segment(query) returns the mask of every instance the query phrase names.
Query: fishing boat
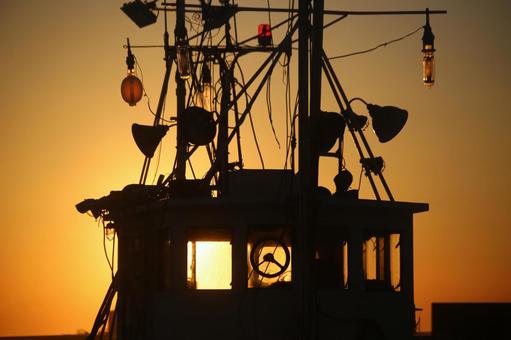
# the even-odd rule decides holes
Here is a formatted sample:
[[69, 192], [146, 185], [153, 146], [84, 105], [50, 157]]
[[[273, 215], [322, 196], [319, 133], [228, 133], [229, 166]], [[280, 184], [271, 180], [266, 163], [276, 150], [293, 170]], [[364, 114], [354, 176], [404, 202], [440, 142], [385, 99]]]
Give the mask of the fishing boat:
[[[428, 210], [428, 204], [395, 201], [383, 174], [384, 158], [375, 156], [365, 136], [368, 117], [353, 112], [352, 102], [358, 100], [364, 103], [379, 141], [388, 142], [401, 131], [408, 117], [407, 111], [393, 106], [380, 106], [347, 96], [323, 47], [324, 16], [332, 16], [334, 23], [350, 15], [420, 15], [428, 18], [424, 30], [424, 82], [429, 87], [433, 82], [433, 37], [428, 15], [446, 12], [425, 10], [417, 11], [359, 12], [324, 9], [323, 1], [299, 1], [298, 7], [278, 8], [241, 7], [227, 0], [214, 4], [210, 1], [188, 4], [181, 0], [172, 3], [136, 0], [123, 5], [122, 9], [140, 28], [156, 22], [159, 12], [164, 16], [164, 78], [153, 125], [132, 124], [132, 132], [135, 142], [145, 157], [139, 181], [98, 199], [87, 199], [77, 204], [78, 212], [87, 212], [103, 222], [105, 232], [117, 241], [117, 268], [88, 338], [106, 337], [124, 339], [408, 339], [414, 336], [416, 324], [414, 297], [413, 215]], [[279, 61], [288, 67], [296, 53], [298, 79], [296, 105], [289, 107], [285, 166], [279, 169], [245, 168], [240, 139], [243, 124], [250, 122], [253, 107]], [[176, 131], [175, 162], [168, 175], [161, 175], [155, 184], [146, 184], [152, 157], [170, 128]], [[239, 12], [264, 13], [268, 11], [287, 13], [287, 19], [275, 25], [260, 23], [256, 35], [242, 39], [232, 32], [232, 24]], [[352, 187], [353, 178], [344, 161], [344, 138], [350, 138], [360, 158], [359, 164], [374, 193], [375, 199], [360, 198], [358, 190]], [[127, 40], [127, 75], [120, 90], [125, 101], [134, 106], [143, 96], [143, 85], [136, 74], [135, 46]], [[334, 177], [335, 191], [318, 185], [319, 163], [324, 157], [337, 160], [338, 174]], [[163, 114], [173, 67], [176, 75], [176, 117], [165, 118]], [[202, 149], [210, 165], [202, 176], [188, 176], [191, 156]], [[338, 105], [336, 112], [322, 110], [321, 102], [323, 76]], [[256, 71], [246, 78], [237, 60], [253, 54], [261, 55]], [[185, 18], [190, 13], [200, 18], [200, 28], [194, 36], [187, 32]], [[174, 12], [176, 17], [174, 44], [170, 43], [167, 14]], [[286, 31], [278, 42], [274, 33], [279, 27]]]

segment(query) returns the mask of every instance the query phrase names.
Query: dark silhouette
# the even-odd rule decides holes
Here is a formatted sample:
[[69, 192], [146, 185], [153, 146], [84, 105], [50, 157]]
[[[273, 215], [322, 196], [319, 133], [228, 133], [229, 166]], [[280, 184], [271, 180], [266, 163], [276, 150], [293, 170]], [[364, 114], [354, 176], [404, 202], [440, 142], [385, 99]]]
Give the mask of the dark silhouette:
[[[84, 200], [76, 206], [79, 212], [90, 212], [105, 223], [105, 229], [118, 237], [118, 267], [99, 311], [88, 339], [114, 335], [120, 339], [379, 339], [408, 339], [413, 335], [415, 323], [413, 287], [413, 214], [428, 211], [428, 204], [396, 202], [383, 175], [384, 159], [374, 155], [363, 131], [368, 117], [354, 113], [349, 100], [323, 48], [323, 1], [300, 0], [299, 9], [285, 9], [291, 16], [277, 25], [263, 24], [256, 35], [243, 41], [231, 33], [231, 20], [240, 11], [263, 12], [268, 10], [234, 5], [226, 0], [216, 7], [209, 1], [201, 1], [202, 31], [195, 36], [189, 37], [184, 20], [186, 11], [198, 9], [179, 0], [175, 4], [136, 1], [123, 5], [122, 10], [140, 27], [156, 22], [155, 10], [162, 11], [165, 19], [164, 45], [165, 75], [153, 126], [133, 125], [133, 137], [145, 157], [139, 182], [101, 198]], [[251, 108], [265, 86], [269, 121], [274, 132], [271, 102], [271, 75], [279, 61], [289, 72], [294, 36], [298, 31], [298, 85], [297, 112], [291, 113], [291, 104], [288, 99], [288, 129], [285, 169], [266, 169], [257, 140], [256, 145], [264, 169], [244, 169], [241, 128], [247, 117], [251, 121]], [[202, 259], [197, 252], [197, 242], [224, 242], [230, 246], [231, 281], [229, 287], [200, 290], [197, 278]], [[156, 149], [170, 126], [176, 126], [176, 160], [170, 174], [159, 179], [157, 185], [146, 185], [148, 170]], [[379, 141], [387, 142], [398, 134], [406, 122], [407, 111], [391, 106], [366, 105]], [[353, 177], [344, 163], [344, 137], [348, 132], [354, 143], [362, 169], [374, 192], [376, 200], [358, 199], [358, 189], [351, 189]], [[334, 158], [338, 165], [334, 194], [318, 184], [320, 161], [326, 157]], [[162, 117], [172, 66], [176, 62], [176, 116], [170, 122]], [[200, 179], [187, 179], [187, 169], [196, 177], [192, 164], [192, 155], [200, 148], [207, 153], [211, 166]], [[268, 54], [254, 73], [246, 80], [238, 59], [255, 52]], [[335, 112], [321, 110], [321, 80], [324, 73], [338, 106]], [[166, 11], [176, 11], [175, 45], [170, 45]], [[274, 46], [273, 29], [288, 24], [284, 39]], [[204, 105], [204, 88], [216, 85], [211, 102]], [[426, 14], [425, 10], [410, 12], [367, 12], [363, 15], [400, 14]], [[226, 264], [210, 255], [208, 267], [219, 268]], [[128, 51], [128, 74], [134, 73], [132, 47]], [[214, 44], [211, 29], [222, 28], [220, 40]], [[342, 18], [360, 12], [328, 11]], [[200, 45], [189, 46], [195, 37], [199, 38]], [[139, 100], [126, 95], [131, 106]], [[376, 181], [384, 188], [380, 194]]]

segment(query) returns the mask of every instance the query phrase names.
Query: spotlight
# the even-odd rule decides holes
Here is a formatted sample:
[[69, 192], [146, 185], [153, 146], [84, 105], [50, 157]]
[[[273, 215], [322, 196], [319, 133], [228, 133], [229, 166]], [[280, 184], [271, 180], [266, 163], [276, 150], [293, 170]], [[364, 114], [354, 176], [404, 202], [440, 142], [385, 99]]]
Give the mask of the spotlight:
[[407, 121], [408, 113], [406, 110], [391, 106], [387, 106], [381, 107], [377, 105], [369, 104], [368, 103], [367, 108], [372, 119], [372, 123], [373, 129], [381, 143], [386, 143], [395, 137], [402, 129]]
[[156, 22], [157, 16], [153, 12], [156, 6], [156, 1], [147, 2], [143, 2], [141, 0], [137, 0], [124, 4], [120, 9], [140, 28], [150, 25]]
[[153, 126], [134, 124], [132, 126], [132, 134], [136, 144], [142, 153], [148, 158], [152, 158], [156, 149], [160, 142], [167, 132], [170, 126], [159, 125]]
[[[366, 101], [361, 98], [355, 97], [348, 102], [350, 103], [356, 100], [362, 101], [366, 106], [372, 119], [372, 123], [373, 129], [378, 138], [381, 143], [385, 143], [393, 139], [402, 129], [407, 121], [408, 113], [407, 111], [393, 106], [382, 106], [367, 103]], [[357, 115], [350, 111], [347, 111], [343, 113], [348, 119], [350, 121], [351, 127], [357, 129], [361, 124], [367, 120], [367, 117]], [[361, 119], [361, 117], [365, 118], [365, 120]]]
[[312, 125], [316, 138], [316, 151], [320, 153], [327, 153], [334, 145], [338, 139], [343, 137], [345, 128], [345, 122], [341, 115], [335, 112], [330, 112], [320, 111], [319, 114], [312, 116]]
[[216, 134], [216, 123], [213, 117], [213, 113], [197, 106], [191, 106], [186, 108], [183, 115], [182, 122], [184, 130], [185, 139], [186, 141], [195, 145], [206, 145], [212, 142]]
[[221, 6], [212, 6], [201, 0], [202, 17], [204, 21], [204, 30], [208, 31], [219, 28], [226, 24], [234, 14], [236, 14], [238, 10], [237, 5], [233, 5], [229, 4], [229, 1], [225, 1]]

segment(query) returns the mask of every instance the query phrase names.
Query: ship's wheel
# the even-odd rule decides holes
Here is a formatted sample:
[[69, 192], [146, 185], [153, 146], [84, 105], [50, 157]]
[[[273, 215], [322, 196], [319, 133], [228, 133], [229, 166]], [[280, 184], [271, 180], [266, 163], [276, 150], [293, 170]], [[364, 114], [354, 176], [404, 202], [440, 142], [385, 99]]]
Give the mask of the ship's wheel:
[[[252, 248], [250, 254], [250, 262], [253, 269], [260, 276], [267, 278], [274, 278], [283, 274], [289, 266], [291, 256], [288, 248], [282, 240], [270, 238], [262, 239], [256, 242]], [[284, 259], [276, 258], [277, 253], [278, 255], [284, 254]]]

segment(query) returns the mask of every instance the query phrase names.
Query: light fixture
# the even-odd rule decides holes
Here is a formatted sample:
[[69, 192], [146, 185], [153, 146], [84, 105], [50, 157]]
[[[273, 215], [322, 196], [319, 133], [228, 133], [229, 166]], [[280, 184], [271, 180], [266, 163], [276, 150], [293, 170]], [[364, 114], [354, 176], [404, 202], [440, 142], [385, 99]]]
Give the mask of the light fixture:
[[153, 126], [134, 124], [132, 126], [132, 134], [136, 144], [141, 152], [148, 158], [152, 158], [156, 149], [160, 142], [167, 132], [170, 126], [159, 125]]
[[129, 39], [127, 41], [128, 56], [127, 54], [126, 62], [128, 70], [127, 71], [127, 76], [123, 80], [121, 84], [121, 94], [123, 99], [131, 106], [135, 106], [138, 101], [142, 98], [143, 92], [143, 87], [142, 83], [139, 78], [135, 74], [135, 58], [131, 51]]
[[373, 129], [381, 143], [385, 143], [393, 139], [402, 129], [406, 123], [408, 115], [408, 111], [392, 106], [380, 106], [371, 104], [367, 104], [367, 108], [372, 119], [372, 123]]
[[351, 173], [346, 169], [342, 169], [334, 178], [334, 183], [336, 187], [336, 193], [342, 193], [347, 192], [353, 181], [353, 177]]
[[[349, 104], [355, 100], [361, 101], [365, 104], [372, 119], [372, 127], [380, 142], [385, 143], [393, 139], [402, 129], [406, 123], [408, 115], [408, 111], [392, 106], [381, 106], [367, 103], [366, 101], [357, 97], [350, 100]], [[350, 113], [356, 117], [363, 117], [352, 113]], [[347, 117], [351, 120], [350, 116]]]
[[259, 45], [264, 47], [265, 46], [272, 45], [272, 35], [271, 28], [270, 24], [259, 24], [258, 27], [258, 41]]
[[206, 145], [213, 141], [216, 134], [216, 123], [213, 117], [213, 113], [197, 106], [191, 106], [185, 109], [181, 123], [183, 127], [185, 141], [195, 145]]
[[358, 115], [352, 111], [348, 110], [344, 112], [344, 116], [348, 118], [350, 125], [353, 129], [358, 130], [363, 129], [367, 124], [367, 117], [362, 115]]
[[196, 105], [203, 108], [207, 111], [211, 110], [210, 106], [211, 102], [211, 72], [209, 66], [205, 60], [202, 67], [201, 88], [197, 91], [196, 100]]
[[360, 162], [365, 170], [366, 174], [370, 172], [372, 172], [379, 175], [383, 170], [385, 166], [385, 165], [384, 161], [382, 157], [374, 157], [372, 158], [361, 158]]
[[187, 42], [183, 41], [179, 41], [176, 45], [176, 54], [178, 70], [180, 78], [184, 80], [190, 78], [191, 74], [190, 51]]
[[423, 49], [422, 47], [423, 57], [423, 81], [425, 86], [429, 88], [433, 86], [435, 81], [435, 75], [434, 54], [435, 50], [434, 45], [434, 40], [435, 38], [430, 26], [429, 21], [429, 7], [426, 10], [426, 23], [424, 27], [424, 31], [422, 39], [423, 43]]
[[125, 4], [120, 9], [140, 28], [147, 26], [156, 22], [157, 16], [153, 12], [156, 6], [156, 1], [144, 2], [140, 0], [136, 0]]
[[312, 125], [315, 135], [316, 146], [315, 149], [319, 154], [327, 153], [334, 145], [337, 140], [343, 137], [345, 128], [345, 122], [340, 113], [320, 111], [318, 114], [312, 115]]
[[230, 19], [231, 17], [237, 13], [238, 9], [237, 5], [230, 4], [228, 0], [227, 1], [221, 2], [223, 6], [213, 6], [209, 4], [205, 1], [201, 1], [202, 18], [204, 23], [204, 30], [208, 31], [219, 28], [226, 24]]

